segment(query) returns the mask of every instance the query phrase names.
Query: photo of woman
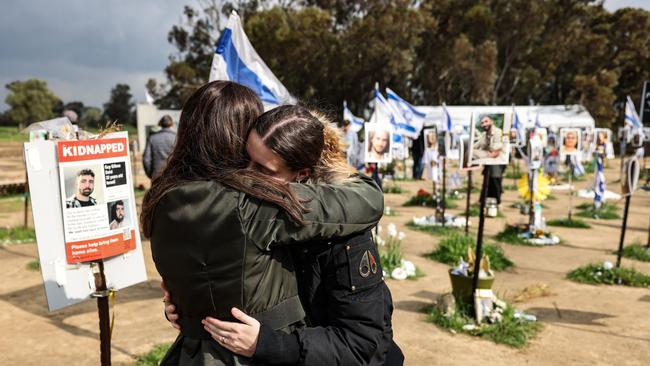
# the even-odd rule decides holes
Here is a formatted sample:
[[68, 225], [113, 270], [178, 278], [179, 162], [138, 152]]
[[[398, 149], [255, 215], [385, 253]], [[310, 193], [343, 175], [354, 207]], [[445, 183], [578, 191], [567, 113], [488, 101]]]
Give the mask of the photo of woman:
[[375, 123], [365, 123], [365, 130], [366, 136], [365, 141], [366, 146], [365, 151], [366, 151], [365, 162], [367, 163], [388, 163], [392, 161], [392, 151], [391, 149], [392, 133], [390, 126], [382, 125]]
[[560, 150], [561, 160], [564, 160], [565, 156], [570, 155], [575, 155], [577, 156], [580, 151], [580, 130], [573, 128], [564, 128], [560, 130], [561, 143], [560, 146]]

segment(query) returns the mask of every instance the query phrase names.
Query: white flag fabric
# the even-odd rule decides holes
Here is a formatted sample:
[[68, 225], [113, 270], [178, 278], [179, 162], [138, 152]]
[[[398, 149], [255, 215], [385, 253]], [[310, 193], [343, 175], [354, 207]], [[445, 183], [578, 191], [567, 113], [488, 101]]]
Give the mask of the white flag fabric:
[[296, 101], [268, 67], [257, 53], [244, 32], [239, 16], [234, 10], [230, 16], [226, 27], [223, 31], [218, 41], [211, 68], [209, 81], [220, 80], [229, 80], [249, 87], [259, 96], [267, 109], [283, 104], [295, 104]]
[[450, 132], [450, 134], [453, 130], [453, 122], [450, 115], [445, 103], [443, 103], [442, 108], [443, 113], [442, 117], [441, 126], [441, 131], [446, 132]]
[[371, 122], [390, 124], [393, 128], [394, 140], [396, 144], [398, 139], [395, 135], [400, 135], [399, 140], [401, 143], [401, 136], [414, 133], [414, 129], [406, 123], [400, 113], [392, 107], [392, 106], [381, 93], [377, 86], [375, 89], [375, 95], [374, 99], [375, 109], [371, 118]]
[[147, 104], [152, 105], [153, 105], [155, 100], [154, 99], [149, 93], [146, 89], [145, 92], [145, 97]]
[[343, 103], [343, 119], [351, 122], [351, 127], [352, 131], [357, 132], [358, 132], [363, 128], [364, 124], [365, 121], [363, 119], [352, 114], [352, 112], [348, 109], [346, 100]]
[[423, 127], [426, 114], [420, 111], [407, 102], [390, 89], [386, 88], [387, 101], [391, 106], [393, 110], [395, 110], [405, 125], [398, 128], [403, 131], [402, 135], [409, 137], [413, 139], [417, 139]]
[[629, 129], [631, 133], [627, 135], [629, 139], [635, 134], [639, 134], [642, 142], [644, 138], [643, 126], [639, 116], [636, 111], [634, 104], [629, 95], [627, 98], [625, 109], [625, 127]]
[[513, 106], [513, 113], [514, 117], [513, 130], [515, 130], [516, 140], [516, 145], [521, 147], [526, 145], [526, 133], [524, 125], [519, 118], [517, 113], [516, 112]]

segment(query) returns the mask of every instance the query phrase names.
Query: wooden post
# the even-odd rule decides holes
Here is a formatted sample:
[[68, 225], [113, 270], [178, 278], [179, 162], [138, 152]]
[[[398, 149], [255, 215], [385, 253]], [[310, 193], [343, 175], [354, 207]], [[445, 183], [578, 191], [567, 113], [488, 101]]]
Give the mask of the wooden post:
[[23, 223], [24, 228], [28, 228], [28, 220], [29, 200], [29, 191], [28, 176], [26, 171], [25, 175], [24, 192], [24, 225]]
[[109, 299], [104, 270], [104, 265], [103, 260], [100, 260], [91, 264], [92, 270], [94, 277], [96, 292], [92, 295], [97, 298], [100, 333], [100, 356], [101, 366], [111, 366], [111, 341], [110, 326], [109, 303]]
[[473, 278], [472, 281], [472, 296], [475, 296], [478, 285], [479, 278], [480, 264], [482, 256], [482, 249], [483, 235], [485, 219], [485, 210], [487, 187], [489, 179], [490, 173], [490, 169], [485, 169], [483, 184], [481, 192], [480, 201], [479, 225], [477, 234], [476, 255]]
[[465, 227], [465, 236], [469, 235], [469, 225], [470, 209], [471, 201], [470, 196], [471, 198], [472, 184], [472, 172], [470, 169], [468, 172], [467, 197], [466, 200], [466, 209], [465, 216], [466, 220]]
[[443, 171], [442, 178], [442, 226], [444, 227], [446, 223], [446, 216], [445, 212], [446, 208], [445, 209], [446, 203], [446, 156], [443, 156], [442, 159], [443, 168], [442, 173]]

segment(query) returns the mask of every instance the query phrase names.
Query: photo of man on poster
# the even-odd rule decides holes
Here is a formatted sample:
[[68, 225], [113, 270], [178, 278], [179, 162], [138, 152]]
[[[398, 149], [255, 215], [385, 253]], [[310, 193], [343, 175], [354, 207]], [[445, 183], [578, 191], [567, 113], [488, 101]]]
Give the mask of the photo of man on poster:
[[123, 200], [119, 200], [108, 204], [109, 210], [109, 227], [111, 230], [128, 227], [129, 225], [126, 212], [126, 206]]
[[66, 208], [78, 208], [82, 207], [93, 206], [97, 204], [96, 199], [91, 196], [93, 194], [95, 187], [95, 173], [90, 169], [82, 169], [77, 172], [75, 183], [75, 193], [66, 199]]

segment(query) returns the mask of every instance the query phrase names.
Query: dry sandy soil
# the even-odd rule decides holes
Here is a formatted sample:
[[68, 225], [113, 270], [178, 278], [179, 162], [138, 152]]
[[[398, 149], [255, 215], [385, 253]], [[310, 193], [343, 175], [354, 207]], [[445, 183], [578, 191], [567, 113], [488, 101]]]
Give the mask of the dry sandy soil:
[[[400, 195], [387, 194], [385, 200], [400, 216], [382, 218], [382, 226], [392, 222], [407, 234], [403, 244], [404, 254], [427, 274], [416, 281], [388, 281], [396, 305], [393, 318], [396, 340], [406, 354], [406, 365], [507, 365], [646, 365], [650, 356], [650, 289], [613, 286], [593, 286], [574, 283], [563, 278], [568, 271], [588, 263], [615, 259], [611, 252], [617, 248], [622, 220], [600, 221], [590, 220], [593, 229], [554, 228], [564, 242], [553, 247], [502, 246], [508, 257], [515, 262], [515, 269], [498, 274], [494, 287], [498, 294], [508, 299], [527, 285], [547, 284], [553, 294], [517, 304], [518, 308], [537, 316], [545, 328], [529, 347], [519, 350], [463, 335], [454, 335], [427, 322], [421, 309], [435, 300], [438, 295], [450, 291], [447, 266], [422, 257], [435, 247], [439, 239], [426, 233], [412, 231], [404, 226], [412, 217], [433, 213], [428, 208], [400, 206], [420, 188], [429, 188], [427, 182], [404, 182], [401, 186], [411, 191]], [[36, 244], [0, 245], [0, 267], [5, 272], [0, 287], [0, 365], [99, 365], [98, 321], [95, 302], [89, 301], [52, 313], [48, 313], [40, 273], [26, 269], [26, 264], [37, 258]], [[114, 364], [127, 363], [156, 344], [173, 341], [176, 333], [163, 318], [159, 277], [151, 261], [149, 243], [144, 241], [149, 281], [118, 292], [112, 346]], [[650, 195], [640, 190], [632, 199], [626, 242], [646, 241], [650, 209]], [[506, 218], [488, 219], [485, 232], [488, 240], [508, 223], [524, 222], [525, 218], [508, 206], [517, 200], [515, 191], [508, 191], [504, 196], [502, 207]], [[0, 181], [20, 180], [22, 159], [19, 144], [13, 155], [4, 150]], [[22, 203], [0, 200], [0, 226], [19, 225], [22, 221]], [[566, 216], [568, 197], [567, 192], [555, 191], [556, 200], [547, 201], [546, 219]], [[618, 162], [612, 162], [606, 172], [611, 191], [620, 191], [616, 179]], [[650, 274], [650, 264], [623, 259], [623, 264]], [[591, 185], [591, 174], [586, 181], [576, 183], [579, 188]], [[574, 206], [587, 200], [574, 198]], [[140, 175], [140, 183], [146, 180]]]

